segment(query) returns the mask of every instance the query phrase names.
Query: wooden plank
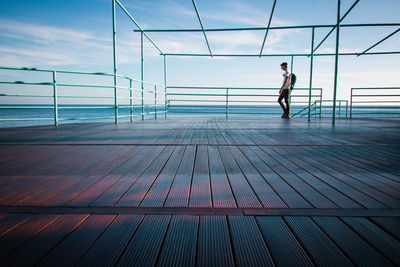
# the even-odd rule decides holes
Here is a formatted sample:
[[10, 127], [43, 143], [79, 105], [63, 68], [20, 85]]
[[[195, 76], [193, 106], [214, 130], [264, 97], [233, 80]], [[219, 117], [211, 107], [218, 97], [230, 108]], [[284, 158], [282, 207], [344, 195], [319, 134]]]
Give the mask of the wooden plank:
[[296, 175], [283, 166], [285, 164], [276, 160], [269, 155], [265, 152], [264, 147], [254, 147], [253, 149], [257, 155], [287, 183], [293, 188], [305, 199], [315, 207], [318, 208], [337, 208], [337, 206], [318, 191]]
[[[326, 159], [324, 156], [317, 155], [313, 156], [312, 155], [305, 157], [314, 163], [312, 164], [323, 171], [328, 172], [336, 178], [340, 180], [362, 192], [372, 198], [376, 200], [375, 203], [376, 208], [393, 207], [398, 207], [399, 201], [388, 195], [374, 188], [368, 184], [364, 183], [362, 180], [364, 176], [360, 177], [359, 180], [354, 178], [350, 176], [351, 172], [350, 170], [341, 172], [336, 170], [334, 166], [333, 160]], [[300, 148], [302, 150], [310, 151], [305, 148]]]
[[229, 216], [229, 224], [233, 248], [237, 266], [274, 266], [274, 264], [267, 247], [259, 230], [256, 222], [254, 217], [244, 216]]
[[199, 234], [198, 241], [197, 262], [197, 266], [201, 267], [216, 266], [235, 266], [234, 261], [228, 227], [227, 222], [225, 216], [200, 216]]
[[169, 190], [174, 179], [177, 171], [180, 165], [181, 160], [185, 151], [186, 146], [177, 146], [165, 166], [157, 177], [140, 204], [140, 206], [147, 207], [162, 207], [168, 194]]
[[32, 214], [11, 214], [5, 217], [0, 220], [0, 237], [2, 236], [16, 227], [22, 223], [29, 218]]
[[179, 167], [175, 176], [175, 178], [171, 186], [164, 205], [166, 207], [184, 207], [188, 206], [191, 185], [191, 181], [193, 172], [194, 162], [196, 150], [196, 146], [187, 146]]
[[134, 158], [134, 161], [131, 165], [130, 169], [117, 181], [113, 184], [94, 201], [89, 206], [114, 206], [127, 190], [136, 182], [139, 177], [156, 158], [165, 147], [163, 146], [153, 146], [151, 147], [147, 147], [141, 152], [145, 153]]
[[230, 146], [229, 148], [237, 163], [263, 206], [267, 208], [287, 208], [287, 205], [285, 203], [272, 188], [264, 179], [254, 167], [238, 147], [234, 146]]
[[399, 241], [400, 239], [400, 226], [399, 228], [400, 223], [400, 219], [395, 217], [370, 217], [370, 218], [374, 223], [378, 225], [384, 230], [391, 235], [396, 237]]
[[147, 215], [143, 220], [137, 231], [133, 237], [128, 244], [125, 250], [118, 261], [117, 266], [154, 266], [156, 262], [166, 231], [170, 221], [171, 215]]
[[[114, 158], [112, 157], [108, 160], [103, 162], [101, 161], [96, 164], [99, 164], [95, 170], [95, 173], [91, 172], [94, 170], [88, 170], [92, 174], [82, 179], [77, 183], [58, 194], [54, 197], [46, 201], [44, 205], [54, 206], [58, 206], [65, 205], [89, 187], [95, 183], [100, 179], [109, 173], [114, 169], [127, 160], [126, 156], [130, 154], [130, 150], [128, 150], [120, 155], [119, 153], [120, 157]], [[118, 153], [117, 149], [114, 153]]]
[[308, 254], [313, 260], [317, 266], [353, 266], [352, 262], [350, 262], [340, 249], [334, 244], [314, 222], [308, 217], [287, 217], [283, 217], [301, 244], [308, 253]]
[[257, 217], [256, 220], [260, 228], [262, 234], [271, 253], [272, 258], [277, 266], [314, 266], [313, 262], [310, 259], [307, 254], [302, 247], [281, 217], [271, 216], [265, 216], [263, 217]]
[[238, 207], [262, 207], [262, 206], [256, 195], [243, 174], [236, 162], [233, 156], [228, 147], [224, 146], [220, 146], [219, 149], [223, 163], [231, 186], [233, 192], [236, 200]]
[[[375, 174], [352, 165], [348, 163], [351, 159], [347, 158], [339, 153], [335, 149], [335, 154], [331, 154], [327, 149], [315, 151], [309, 148], [302, 148], [314, 154], [315, 153], [319, 155], [324, 159], [323, 162], [328, 162], [332, 163], [329, 166], [339, 172], [344, 173], [349, 176], [362, 183], [381, 191], [385, 192], [385, 195], [380, 194], [380, 192], [375, 192], [382, 196], [378, 199], [387, 199], [388, 203], [399, 204], [399, 201], [395, 199], [399, 195], [400, 191], [400, 183], [394, 181], [385, 177]], [[398, 204], [397, 206], [390, 206], [393, 208], [398, 208]], [[386, 194], [391, 195], [391, 197], [386, 195]], [[345, 159], [347, 160], [342, 160], [341, 158]]]
[[[346, 181], [339, 178], [344, 176], [342, 175], [338, 177], [337, 173], [333, 173], [329, 171], [325, 171], [325, 166], [317, 161], [310, 159], [304, 155], [293, 160], [293, 162], [300, 166], [302, 166], [308, 171], [325, 182], [334, 187], [339, 191], [360, 204], [367, 208], [373, 208], [377, 209], [388, 208], [386, 206], [355, 188], [347, 184]], [[281, 149], [286, 151], [291, 154], [296, 153], [300, 153], [297, 148], [289, 147], [282, 147]]]
[[213, 207], [237, 207], [230, 186], [228, 179], [226, 175], [223, 163], [220, 155], [218, 150], [216, 146], [208, 146], [209, 165], [210, 173], [211, 187], [212, 195]]
[[313, 217], [313, 219], [324, 231], [348, 256], [354, 262], [358, 265], [367, 266], [389, 266], [392, 264], [377, 251], [372, 247], [363, 239], [337, 218], [335, 217]]
[[400, 247], [400, 242], [394, 237], [390, 235], [381, 229], [366, 218], [354, 217], [342, 217], [341, 219], [356, 232], [360, 235], [371, 244], [379, 251], [384, 255], [396, 265], [399, 266], [400, 264], [400, 253], [399, 255]]
[[71, 233], [60, 243], [45, 256], [38, 264], [40, 266], [52, 266], [56, 265], [60, 263], [60, 259], [62, 259], [62, 264], [66, 266], [70, 266], [76, 264], [85, 252], [102, 233], [116, 216], [114, 215], [91, 215]]
[[0, 238], [0, 259], [6, 256], [19, 246], [25, 242], [33, 237], [53, 222], [58, 216], [56, 215], [40, 214], [42, 215], [35, 215], [30, 217], [26, 220], [20, 224], [3, 234]]
[[189, 206], [192, 207], [212, 207], [211, 193], [209, 171], [207, 146], [198, 146], [197, 148], [194, 167], [193, 174], [191, 189], [190, 193]]
[[68, 214], [59, 216], [56, 220], [40, 232], [30, 240], [24, 244], [3, 260], [1, 264], [4, 266], [32, 266], [36, 263], [78, 226], [90, 215], [78, 214]]
[[114, 266], [124, 249], [138, 227], [144, 216], [136, 214], [130, 215], [131, 214], [122, 214], [117, 216], [105, 231], [88, 250], [85, 255], [81, 258], [77, 264], [77, 266]]
[[262, 147], [264, 151], [268, 152], [269, 155], [277, 160], [277, 161], [284, 162], [284, 166], [315, 188], [324, 195], [331, 201], [341, 208], [353, 209], [356, 208], [362, 208], [359, 204], [340, 192], [330, 185], [326, 183], [322, 180], [310, 173], [305, 169], [290, 160], [297, 157], [297, 155], [284, 152], [279, 147], [273, 148]]
[[197, 236], [199, 220], [199, 216], [178, 215], [174, 215], [171, 220], [165, 240], [162, 247], [157, 266], [195, 266], [196, 262], [196, 254]]
[[286, 203], [289, 208], [311, 208], [312, 206], [299, 194], [291, 187], [279, 176], [260, 158], [258, 156], [250, 147], [245, 147], [241, 147], [242, 152], [243, 152], [252, 164], [270, 185], [279, 196]]
[[94, 184], [89, 187], [83, 192], [70, 201], [67, 205], [72, 206], [88, 206], [97, 199], [100, 195], [106, 191], [116, 182], [129, 171], [133, 164], [137, 163], [137, 162], [147, 151], [141, 147], [135, 147], [131, 155], [127, 158], [125, 162], [118, 166], [109, 173], [100, 179]]
[[168, 160], [172, 153], [175, 149], [175, 146], [167, 146], [149, 166], [138, 178], [132, 186], [127, 190], [116, 204], [116, 206], [138, 206], [149, 189]]

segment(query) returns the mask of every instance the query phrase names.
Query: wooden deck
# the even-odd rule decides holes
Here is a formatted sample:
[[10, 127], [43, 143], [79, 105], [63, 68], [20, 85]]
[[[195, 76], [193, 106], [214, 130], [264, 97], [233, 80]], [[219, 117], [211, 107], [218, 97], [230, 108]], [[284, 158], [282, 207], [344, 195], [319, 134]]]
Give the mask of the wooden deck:
[[334, 128], [329, 119], [315, 119], [310, 123], [302, 119], [269, 119], [169, 118], [120, 124], [104, 123], [0, 129], [0, 266], [55, 265], [105, 266], [116, 265], [139, 266], [299, 266], [387, 266], [400, 265], [400, 119], [367, 119], [339, 120]]

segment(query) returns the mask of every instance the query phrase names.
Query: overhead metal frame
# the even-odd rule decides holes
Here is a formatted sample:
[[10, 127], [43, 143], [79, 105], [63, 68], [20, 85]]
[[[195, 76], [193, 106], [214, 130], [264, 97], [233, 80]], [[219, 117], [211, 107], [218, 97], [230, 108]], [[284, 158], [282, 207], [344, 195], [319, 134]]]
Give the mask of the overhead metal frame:
[[[340, 27], [377, 27], [400, 26], [400, 23], [380, 23], [358, 24], [340, 24], [351, 11], [361, 0], [356, 0], [341, 18], [340, 11], [341, 0], [337, 1], [337, 22], [333, 25], [310, 25], [288, 26], [279, 26], [271, 27], [271, 23], [277, 0], [274, 0], [267, 27], [228, 28], [212, 29], [205, 29], [195, 1], [196, 0], [192, 0], [201, 28], [202, 29], [143, 29], [134, 19], [124, 7], [119, 0], [112, 0], [113, 4], [113, 30], [115, 35], [115, 1], [140, 30], [134, 30], [134, 32], [139, 32], [147, 38], [160, 53], [164, 59], [164, 86], [166, 86], [166, 56], [200, 56], [223, 57], [274, 57], [278, 56], [281, 57], [290, 56], [293, 63], [293, 57], [307, 56], [311, 56], [310, 69], [310, 89], [312, 84], [313, 60], [313, 56], [335, 56], [335, 69], [334, 86], [332, 124], [335, 125], [336, 94], [337, 90], [338, 68], [338, 56], [380, 55], [400, 54], [400, 51], [393, 51], [371, 52], [367, 52], [400, 31], [400, 28], [395, 31], [361, 53], [339, 53], [339, 47]], [[260, 54], [213, 54], [205, 32], [210, 31], [253, 31], [255, 30], [266, 30], [261, 49]], [[307, 28], [312, 29], [312, 45], [310, 53], [274, 54], [262, 54], [265, 44], [267, 36], [270, 30], [295, 29], [305, 29]], [[198, 32], [202, 31], [210, 54], [186, 53], [164, 53], [145, 32]], [[324, 53], [316, 54], [314, 53], [325, 41], [336, 28], [336, 45], [335, 53]], [[319, 28], [332, 28], [329, 32], [314, 49], [315, 29]], [[117, 75], [116, 71], [115, 38], [113, 38], [114, 62], [114, 75]], [[142, 60], [141, 68], [143, 78], [143, 54], [141, 54]], [[143, 50], [143, 41], [141, 44], [141, 50]], [[310, 107], [308, 116], [310, 119]], [[115, 88], [117, 87], [115, 83]]]

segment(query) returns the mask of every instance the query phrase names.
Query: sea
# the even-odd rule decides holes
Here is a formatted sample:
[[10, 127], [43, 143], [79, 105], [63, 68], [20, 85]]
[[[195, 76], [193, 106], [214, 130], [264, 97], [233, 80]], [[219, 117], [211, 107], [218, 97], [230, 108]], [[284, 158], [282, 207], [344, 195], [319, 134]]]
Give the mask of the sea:
[[[54, 111], [52, 106], [44, 105], [3, 105], [0, 106], [0, 128], [46, 125], [54, 125]], [[100, 106], [80, 105], [66, 106], [59, 106], [58, 112], [59, 124], [91, 122], [114, 122], [114, 108], [111, 106]], [[215, 105], [173, 105], [168, 108], [168, 117], [205, 117], [226, 118], [226, 107]], [[237, 105], [228, 107], [228, 114], [229, 118], [246, 117], [264, 118], [269, 117], [280, 117], [282, 113], [282, 109], [277, 105], [256, 106], [254, 105]], [[400, 117], [400, 106], [371, 106], [367, 107], [353, 107], [352, 113], [352, 117], [356, 118], [360, 117], [364, 118], [369, 117], [377, 118], [388, 117]], [[164, 117], [165, 111], [164, 106], [158, 106], [157, 109], [153, 106], [144, 106], [144, 119], [155, 119], [155, 110], [158, 117]], [[130, 121], [131, 108], [126, 106], [118, 109], [120, 122], [126, 122]], [[293, 117], [304, 117], [308, 115], [306, 106], [293, 106], [291, 113]], [[332, 106], [325, 105], [321, 111], [321, 117], [332, 117]], [[140, 120], [142, 110], [141, 106], [133, 106], [133, 120]], [[346, 117], [346, 109], [342, 107], [336, 110], [336, 117]], [[320, 113], [319, 108], [312, 110], [311, 115], [319, 117]], [[350, 107], [347, 110], [347, 117], [350, 117]]]

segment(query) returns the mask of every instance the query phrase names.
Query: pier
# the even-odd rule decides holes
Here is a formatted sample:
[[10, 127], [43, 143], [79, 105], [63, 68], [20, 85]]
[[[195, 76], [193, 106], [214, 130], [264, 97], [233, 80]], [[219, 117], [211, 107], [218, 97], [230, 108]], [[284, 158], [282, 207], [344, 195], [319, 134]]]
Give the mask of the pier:
[[373, 265], [378, 266], [399, 265], [400, 167], [400, 120], [396, 118], [368, 119], [337, 119], [336, 126], [332, 126], [330, 119], [314, 119], [309, 123], [305, 117], [288, 120], [273, 118], [260, 119], [242, 118], [205, 118], [181, 117], [115, 124], [105, 123], [65, 124], [58, 127], [46, 126], [0, 129], [0, 184], [0, 241], [2, 266], [33, 265], [67, 265], [194, 266], [252, 266]]

